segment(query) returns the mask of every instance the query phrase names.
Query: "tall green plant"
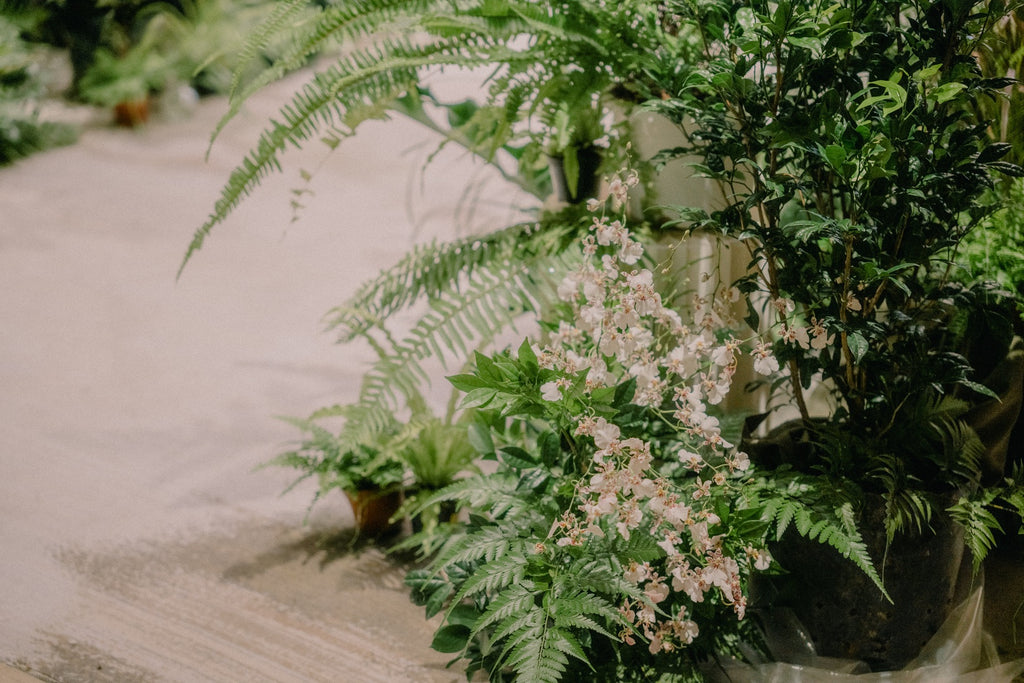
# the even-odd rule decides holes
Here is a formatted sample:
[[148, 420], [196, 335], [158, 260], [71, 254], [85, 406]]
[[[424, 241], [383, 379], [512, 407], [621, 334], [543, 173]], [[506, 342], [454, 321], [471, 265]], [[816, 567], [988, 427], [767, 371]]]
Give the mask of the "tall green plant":
[[[984, 78], [974, 57], [981, 37], [1007, 11], [1003, 2], [938, 1], [831, 4], [803, 1], [732, 3], [683, 1], [671, 6], [702, 32], [706, 58], [694, 68], [685, 87], [657, 108], [689, 127], [703, 174], [724, 183], [729, 201], [722, 211], [685, 210], [691, 229], [715, 231], [739, 240], [752, 254], [752, 272], [738, 283], [749, 300], [749, 323], [755, 328], [782, 325], [773, 348], [789, 377], [775, 388], [796, 410], [811, 447], [791, 464], [803, 470], [850, 481], [885, 496], [889, 537], [901, 529], [923, 529], [954, 490], [974, 488], [979, 478], [977, 438], [961, 419], [969, 406], [993, 394], [973, 376], [971, 334], [989, 334], [1008, 343], [1005, 315], [982, 288], [962, 287], [952, 276], [951, 253], [997, 207], [988, 191], [996, 174], [1022, 175], [1019, 167], [1001, 160], [1009, 145], [993, 143], [968, 104], [991, 95], [1004, 83]], [[812, 382], [822, 384], [829, 397], [823, 412], [807, 399]]]

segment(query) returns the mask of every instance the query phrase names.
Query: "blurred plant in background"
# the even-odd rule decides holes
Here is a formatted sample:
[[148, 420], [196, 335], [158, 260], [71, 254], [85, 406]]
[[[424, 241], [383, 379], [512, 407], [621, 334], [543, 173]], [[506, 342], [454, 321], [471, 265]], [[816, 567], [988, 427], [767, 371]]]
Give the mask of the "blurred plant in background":
[[45, 93], [44, 75], [41, 70], [39, 49], [21, 37], [23, 31], [30, 30], [39, 20], [38, 14], [6, 5], [0, 5], [0, 165], [5, 165], [37, 151], [73, 142], [77, 136], [71, 126], [41, 119], [40, 110]]

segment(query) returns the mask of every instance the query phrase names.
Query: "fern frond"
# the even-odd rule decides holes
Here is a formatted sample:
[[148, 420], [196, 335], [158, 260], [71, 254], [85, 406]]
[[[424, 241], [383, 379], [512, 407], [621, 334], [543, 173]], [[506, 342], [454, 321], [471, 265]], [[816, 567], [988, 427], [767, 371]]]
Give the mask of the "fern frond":
[[931, 521], [934, 510], [932, 503], [922, 492], [901, 488], [890, 492], [885, 497], [885, 525], [888, 542], [892, 542], [898, 532], [909, 529], [913, 530], [918, 534], [922, 534]]
[[557, 632], [550, 624], [544, 612], [535, 606], [528, 614], [526, 619], [517, 620], [519, 628], [508, 636], [508, 641], [504, 650], [498, 661], [515, 671], [519, 680], [543, 683], [555, 683], [561, 679], [568, 665], [568, 657], [560, 648], [553, 645], [553, 640], [558, 639]]
[[1003, 529], [996, 518], [988, 507], [998, 495], [998, 490], [991, 490], [978, 499], [973, 500], [962, 498], [947, 510], [955, 521], [964, 529], [964, 540], [972, 554], [972, 563], [973, 571], [976, 575], [988, 553], [996, 546], [995, 532], [1003, 533]]
[[777, 483], [764, 482], [767, 495], [761, 502], [763, 509], [762, 520], [776, 527], [775, 540], [779, 540], [791, 524], [800, 535], [832, 547], [842, 556], [851, 561], [868, 576], [884, 595], [888, 595], [873, 562], [867, 547], [857, 527], [852, 504], [847, 500], [831, 506], [831, 512], [823, 512], [799, 499], [800, 495], [809, 493], [809, 487], [800, 486], [783, 489], [777, 488]]
[[[234, 100], [242, 79], [245, 72], [257, 58], [286, 27], [297, 20], [303, 13], [308, 11], [310, 6], [307, 0], [289, 0], [276, 3], [272, 11], [248, 37], [240, 49], [228, 91], [229, 99]], [[211, 139], [215, 139], [226, 121], [222, 120], [218, 125]]]
[[566, 267], [567, 261], [558, 254], [522, 260], [503, 259], [493, 266], [476, 270], [469, 281], [432, 300], [429, 311], [413, 327], [403, 340], [397, 343], [392, 353], [378, 360], [365, 375], [359, 401], [369, 405], [399, 407], [401, 397], [407, 400], [419, 394], [421, 385], [429, 379], [420, 363], [427, 358], [436, 358], [445, 367], [452, 356], [464, 359], [471, 343], [483, 344], [489, 341], [499, 332], [511, 326], [523, 314], [541, 312], [554, 296], [556, 278]]
[[525, 631], [516, 638], [517, 644], [505, 664], [518, 672], [520, 680], [542, 683], [556, 683], [561, 680], [568, 663], [568, 659], [561, 649], [552, 646], [552, 641], [556, 637], [552, 629], [542, 628], [535, 631]]
[[599, 596], [586, 591], [576, 590], [572, 594], [559, 597], [556, 603], [556, 610], [554, 616], [554, 625], [558, 628], [575, 628], [596, 630], [606, 636], [614, 638], [608, 631], [601, 627], [594, 628], [593, 620], [587, 619], [587, 615], [594, 615], [602, 618], [605, 623], [612, 624], [624, 623], [623, 619], [616, 608], [610, 602]]
[[454, 564], [475, 562], [482, 561], [493, 562], [504, 556], [510, 550], [514, 539], [510, 539], [505, 528], [490, 527], [459, 538], [451, 547], [446, 547], [436, 561], [434, 566], [443, 567]]
[[549, 634], [549, 639], [550, 647], [564, 654], [572, 657], [583, 663], [589, 668], [593, 670], [586, 653], [576, 637], [570, 632], [556, 626]]
[[506, 644], [506, 652], [514, 648], [524, 638], [535, 638], [543, 630], [547, 617], [544, 610], [536, 604], [536, 594], [531, 590], [530, 595], [531, 601], [527, 604], [521, 603], [524, 609], [509, 615], [496, 626], [491, 636], [496, 643], [504, 639], [510, 639]]
[[[515, 492], [519, 482], [518, 476], [506, 472], [487, 475], [477, 475], [457, 480], [423, 501], [419, 509], [413, 511], [414, 515], [424, 508], [445, 501], [457, 501], [472, 509], [492, 509], [495, 505], [506, 508], [515, 499], [521, 499]], [[515, 509], [521, 509], [523, 504], [518, 504]]]
[[535, 596], [532, 582], [523, 582], [511, 586], [502, 592], [488, 605], [487, 609], [473, 626], [471, 638], [496, 624], [504, 624], [507, 620], [517, 618], [529, 613], [530, 608], [535, 607]]
[[525, 576], [527, 561], [526, 556], [511, 552], [478, 568], [462, 586], [453, 598], [452, 603], [457, 604], [466, 598], [475, 596], [480, 593], [491, 594], [505, 590], [508, 586], [516, 584]]
[[289, 144], [300, 147], [315, 136], [323, 128], [336, 130], [343, 125], [351, 131], [361, 121], [348, 116], [362, 105], [371, 103], [378, 106], [396, 98], [415, 84], [418, 71], [428, 66], [443, 65], [472, 67], [481, 60], [460, 55], [460, 48], [442, 44], [416, 46], [404, 41], [388, 41], [383, 45], [345, 57], [304, 85], [280, 111], [260, 136], [255, 147], [232, 173], [206, 221], [195, 233], [179, 269], [179, 274], [191, 257], [201, 246], [213, 228], [219, 223], [272, 172], [281, 170], [279, 156]]
[[575, 231], [563, 226], [542, 228], [535, 223], [522, 223], [478, 237], [470, 237], [449, 242], [417, 245], [397, 263], [363, 284], [348, 300], [328, 313], [326, 328], [337, 332], [341, 342], [349, 341], [361, 335], [394, 312], [421, 298], [437, 297], [459, 285], [460, 276], [471, 277], [475, 270], [511, 259], [550, 257], [563, 252]]
[[[401, 18], [425, 13], [437, 4], [431, 0], [376, 0], [372, 2], [347, 2], [320, 9], [314, 19], [292, 28], [295, 32], [288, 43], [288, 50], [239, 91], [242, 72], [239, 68], [234, 74], [228, 112], [219, 121], [213, 135], [214, 139], [227, 123], [237, 115], [245, 101], [264, 87], [306, 64], [310, 58], [330, 47], [382, 30], [393, 31], [402, 25]], [[284, 30], [291, 16], [281, 19], [272, 15], [267, 21], [270, 31]], [[258, 48], [267, 45], [268, 26], [261, 26], [249, 41], [258, 43]]]
[[[640, 592], [636, 585], [630, 583], [623, 578], [621, 571], [614, 571], [609, 563], [598, 560], [593, 560], [574, 569], [573, 580], [574, 586], [579, 589], [609, 595], [633, 595], [638, 598]], [[631, 555], [627, 557], [635, 557]]]

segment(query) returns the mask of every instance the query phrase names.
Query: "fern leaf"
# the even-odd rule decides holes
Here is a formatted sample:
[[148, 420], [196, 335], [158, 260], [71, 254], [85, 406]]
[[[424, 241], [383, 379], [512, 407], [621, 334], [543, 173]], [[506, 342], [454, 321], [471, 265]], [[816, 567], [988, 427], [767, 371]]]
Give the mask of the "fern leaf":
[[554, 625], [559, 628], [572, 628], [596, 630], [606, 636], [613, 637], [607, 630], [599, 626], [595, 629], [593, 621], [586, 618], [588, 614], [602, 618], [608, 624], [623, 624], [623, 619], [617, 609], [607, 600], [597, 595], [584, 591], [574, 591], [571, 595], [559, 596], [554, 617]]
[[[279, 35], [289, 24], [297, 19], [303, 12], [308, 10], [310, 4], [305, 0], [289, 0], [276, 3], [272, 11], [248, 37], [239, 52], [228, 92], [229, 97], [233, 98], [239, 87], [244, 72], [268, 46], [274, 37]], [[221, 129], [223, 125], [218, 125], [217, 130]]]
[[[420, 393], [420, 387], [427, 377], [420, 364], [425, 358], [434, 357], [445, 365], [452, 356], [461, 357], [467, 351], [466, 344], [471, 341], [482, 344], [488, 341], [499, 331], [510, 327], [518, 317], [529, 312], [539, 312], [553, 287], [553, 283], [544, 284], [529, 272], [536, 261], [509, 262], [497, 271], [477, 271], [473, 280], [461, 290], [434, 301], [430, 311], [418, 321], [390, 355], [377, 361], [366, 374], [360, 394], [360, 402], [370, 405], [398, 407], [400, 398], [409, 398]], [[442, 348], [438, 340], [448, 340]]]
[[462, 586], [452, 600], [454, 604], [460, 603], [463, 599], [474, 596], [480, 593], [497, 593], [511, 585], [518, 583], [525, 575], [527, 563], [525, 556], [517, 553], [510, 553], [478, 568]]
[[517, 618], [529, 613], [531, 609], [535, 607], [535, 598], [532, 582], [524, 582], [511, 586], [503, 591], [489, 604], [487, 609], [473, 626], [472, 637], [496, 624], [504, 624], [507, 620]]
[[802, 494], [807, 495], [807, 486], [798, 486], [785, 491], [778, 488], [779, 482], [763, 482], [768, 496], [764, 503], [763, 521], [776, 526], [776, 538], [781, 540], [784, 523], [787, 527], [791, 524], [800, 535], [830, 546], [864, 572], [884, 595], [888, 596], [865, 543], [857, 527], [852, 504], [844, 500], [840, 505], [832, 507], [830, 513], [821, 512], [797, 497]]
[[576, 637], [569, 631], [556, 627], [549, 632], [549, 639], [550, 647], [564, 654], [572, 657], [583, 663], [593, 670], [586, 653]]
[[999, 522], [987, 507], [994, 499], [996, 494], [993, 490], [979, 500], [970, 500], [962, 497], [958, 503], [947, 509], [953, 519], [963, 527], [965, 534], [965, 542], [972, 554], [972, 561], [973, 571], [976, 575], [988, 553], [996, 544], [995, 532], [1003, 532]]
[[512, 543], [506, 529], [495, 527], [489, 527], [462, 537], [450, 547], [445, 549], [442, 555], [437, 558], [435, 566], [442, 567], [454, 564], [467, 563], [482, 561], [494, 562], [504, 556], [509, 550]]
[[340, 60], [300, 89], [259, 137], [256, 146], [233, 172], [207, 220], [195, 233], [179, 269], [179, 275], [191, 257], [202, 245], [209, 233], [270, 173], [281, 169], [279, 154], [289, 145], [299, 146], [314, 137], [321, 128], [333, 128], [339, 124], [354, 128], [359, 122], [346, 118], [349, 109], [355, 109], [360, 102], [380, 102], [397, 97], [414, 83], [419, 69], [436, 65], [472, 66], [480, 61], [461, 55], [446, 45], [413, 46], [407, 43], [394, 42], [372, 51], [359, 53]]

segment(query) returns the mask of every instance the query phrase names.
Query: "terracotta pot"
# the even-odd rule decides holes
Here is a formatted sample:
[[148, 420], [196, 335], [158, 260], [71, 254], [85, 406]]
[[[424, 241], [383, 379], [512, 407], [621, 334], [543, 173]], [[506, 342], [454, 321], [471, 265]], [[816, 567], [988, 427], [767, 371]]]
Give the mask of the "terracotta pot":
[[148, 122], [150, 114], [150, 103], [149, 98], [141, 98], [143, 99], [121, 102], [114, 106], [114, 120], [117, 125], [130, 128], [139, 126]]
[[397, 532], [401, 526], [400, 522], [391, 523], [390, 519], [399, 509], [403, 500], [401, 491], [383, 491], [379, 489], [366, 489], [345, 492], [353, 511], [358, 532], [361, 536], [378, 537]]

